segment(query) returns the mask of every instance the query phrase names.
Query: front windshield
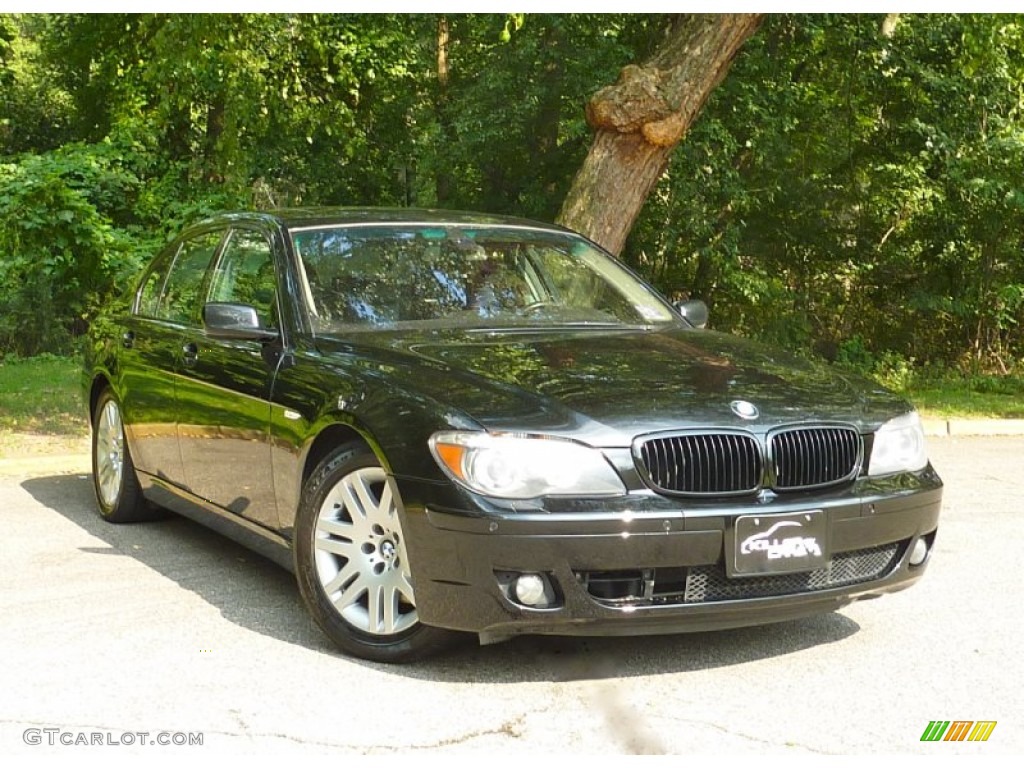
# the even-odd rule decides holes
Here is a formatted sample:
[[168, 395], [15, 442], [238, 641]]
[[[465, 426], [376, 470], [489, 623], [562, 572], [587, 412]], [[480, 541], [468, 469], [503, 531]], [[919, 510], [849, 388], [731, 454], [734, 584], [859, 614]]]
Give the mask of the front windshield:
[[650, 326], [678, 321], [668, 305], [613, 260], [577, 235], [507, 226], [397, 225], [319, 227], [292, 231], [292, 239], [303, 270], [303, 287], [314, 328], [321, 333], [370, 329], [488, 328], [563, 326]]

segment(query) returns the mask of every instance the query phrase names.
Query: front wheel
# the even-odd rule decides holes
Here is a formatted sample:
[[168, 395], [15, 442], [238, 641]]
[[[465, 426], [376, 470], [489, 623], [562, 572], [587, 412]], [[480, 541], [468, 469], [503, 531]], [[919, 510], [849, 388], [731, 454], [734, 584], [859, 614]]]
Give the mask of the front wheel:
[[445, 647], [453, 633], [419, 623], [397, 490], [372, 451], [363, 444], [353, 443], [335, 450], [314, 470], [304, 489], [295, 532], [295, 563], [299, 588], [308, 609], [321, 628], [344, 651], [358, 657], [385, 662], [410, 662]]

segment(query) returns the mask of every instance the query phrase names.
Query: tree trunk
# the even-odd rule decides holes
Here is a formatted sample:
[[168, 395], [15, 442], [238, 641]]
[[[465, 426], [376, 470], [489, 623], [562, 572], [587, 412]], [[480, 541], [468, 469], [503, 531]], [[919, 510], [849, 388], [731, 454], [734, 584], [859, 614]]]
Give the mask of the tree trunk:
[[619, 254], [645, 200], [665, 170], [672, 152], [694, 121], [714, 88], [725, 76], [739, 48], [759, 28], [763, 14], [696, 14], [674, 17], [665, 40], [645, 64], [625, 66], [616, 85], [603, 88], [594, 95], [586, 107], [587, 121], [597, 131], [587, 157], [575, 178], [558, 218], [559, 222], [586, 235], [614, 254]]
[[541, 66], [539, 75], [544, 85], [540, 97], [540, 102], [527, 139], [530, 156], [535, 160], [539, 179], [545, 196], [555, 193], [562, 169], [558, 167], [557, 158], [559, 147], [558, 143], [565, 75], [563, 44], [563, 18], [556, 15], [544, 16], [540, 42], [546, 59]]
[[223, 183], [225, 179], [224, 169], [220, 156], [220, 141], [225, 129], [226, 112], [224, 95], [222, 93], [214, 95], [207, 109], [206, 130], [204, 140], [204, 174], [207, 182], [216, 184]]
[[[456, 146], [457, 136], [451, 113], [449, 88], [450, 70], [449, 54], [450, 38], [450, 26], [447, 16], [441, 14], [437, 20], [436, 36], [437, 52], [437, 87], [435, 105], [436, 114], [445, 141], [452, 147]], [[447, 165], [439, 165], [435, 170], [435, 192], [437, 204], [442, 208], [451, 200], [454, 187], [453, 179]]]

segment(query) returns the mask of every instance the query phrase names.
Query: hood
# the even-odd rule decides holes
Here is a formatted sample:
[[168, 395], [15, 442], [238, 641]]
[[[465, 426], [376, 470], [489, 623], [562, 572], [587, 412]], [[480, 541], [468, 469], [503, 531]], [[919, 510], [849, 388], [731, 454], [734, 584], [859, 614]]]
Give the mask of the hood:
[[[379, 332], [350, 337], [345, 347], [359, 346], [359, 357], [379, 360], [389, 380], [461, 411], [488, 429], [539, 432], [571, 436], [597, 446], [629, 445], [635, 435], [661, 430], [711, 426], [740, 427], [760, 432], [783, 424], [814, 421], [841, 421], [868, 430], [910, 408], [905, 402], [877, 386], [839, 373], [835, 370], [741, 338], [717, 332], [677, 328], [664, 331], [616, 331], [585, 329], [407, 333]], [[759, 413], [756, 419], [742, 419], [729, 405], [739, 399], [753, 404]]]

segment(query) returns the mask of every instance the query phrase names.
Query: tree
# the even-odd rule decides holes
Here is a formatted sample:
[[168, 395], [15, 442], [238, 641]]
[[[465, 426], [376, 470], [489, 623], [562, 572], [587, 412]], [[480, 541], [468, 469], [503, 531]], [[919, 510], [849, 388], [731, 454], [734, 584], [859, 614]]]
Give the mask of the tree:
[[773, 14], [766, 17], [617, 14], [273, 14], [186, 15], [0, 14], [0, 353], [63, 350], [173, 230], [216, 209], [305, 205], [408, 205], [476, 210], [547, 220], [557, 217], [609, 247], [663, 292], [685, 291], [710, 303], [715, 327], [877, 369], [912, 370], [910, 365], [998, 372], [1024, 370], [1024, 186], [1019, 170], [1024, 161], [1024, 15]]
[[644, 65], [624, 67], [617, 84], [599, 90], [587, 105], [587, 121], [597, 132], [586, 160], [576, 176], [559, 215], [559, 222], [588, 236], [613, 253], [619, 253], [649, 193], [664, 172], [672, 152], [697, 117], [713, 89], [723, 80], [739, 48], [759, 27], [763, 17], [758, 13], [675, 16], [661, 45]]

